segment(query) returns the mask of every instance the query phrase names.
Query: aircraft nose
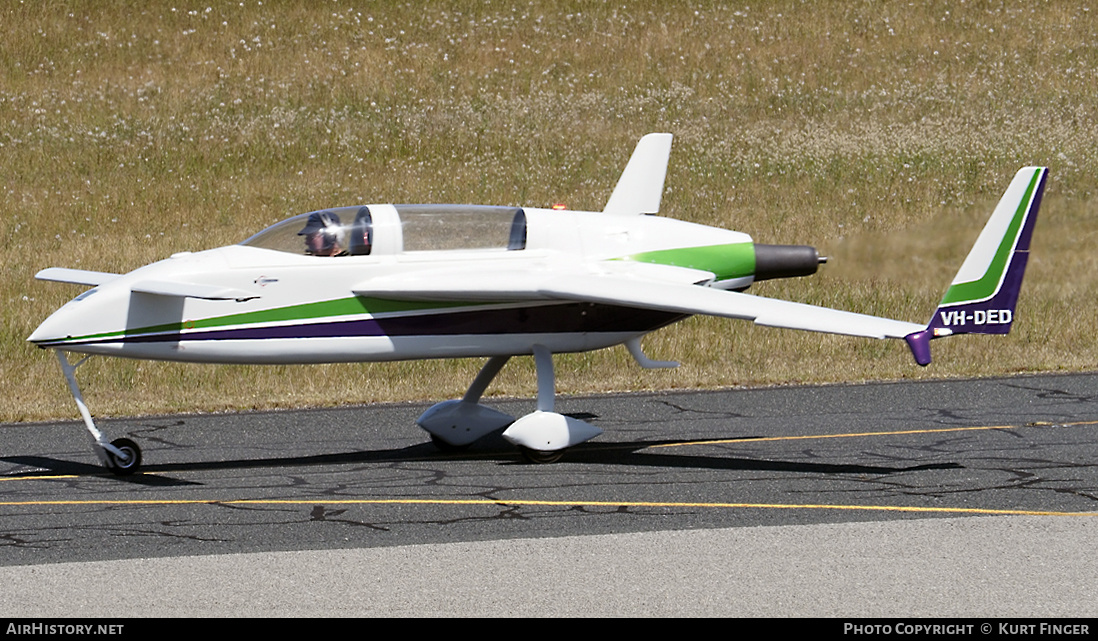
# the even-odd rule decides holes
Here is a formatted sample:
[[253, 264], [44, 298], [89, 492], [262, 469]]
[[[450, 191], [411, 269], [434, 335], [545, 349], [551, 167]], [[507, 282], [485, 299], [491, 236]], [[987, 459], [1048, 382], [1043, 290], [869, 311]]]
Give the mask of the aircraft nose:
[[52, 343], [70, 337], [72, 334], [66, 331], [68, 324], [57, 317], [62, 316], [59, 309], [39, 325], [26, 340], [41, 346], [45, 344]]
[[83, 310], [74, 308], [74, 303], [78, 302], [79, 298], [57, 310], [39, 325], [26, 340], [42, 347], [52, 346], [61, 344], [82, 333], [83, 324], [81, 318], [87, 310]]

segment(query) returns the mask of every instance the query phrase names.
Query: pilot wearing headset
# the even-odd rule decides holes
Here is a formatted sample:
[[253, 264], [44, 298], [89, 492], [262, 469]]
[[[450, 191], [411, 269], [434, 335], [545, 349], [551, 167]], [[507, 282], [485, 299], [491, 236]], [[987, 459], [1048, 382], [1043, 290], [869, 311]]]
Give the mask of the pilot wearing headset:
[[297, 235], [305, 236], [306, 254], [317, 256], [342, 256], [348, 253], [344, 248], [342, 240], [343, 230], [339, 216], [332, 212], [325, 211], [310, 213], [305, 226]]

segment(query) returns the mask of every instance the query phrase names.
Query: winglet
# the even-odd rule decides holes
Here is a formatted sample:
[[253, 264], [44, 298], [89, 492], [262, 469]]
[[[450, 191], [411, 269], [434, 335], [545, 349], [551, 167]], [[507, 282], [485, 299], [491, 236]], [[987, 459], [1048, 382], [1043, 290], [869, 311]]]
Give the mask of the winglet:
[[634, 215], [658, 213], [660, 205], [672, 141], [672, 133], [652, 133], [641, 138], [608, 201], [603, 211], [610, 214]]
[[1027, 262], [1031, 237], [1047, 179], [1048, 169], [1043, 167], [1026, 167], [1017, 173], [954, 279], [925, 330], [904, 337], [917, 362], [925, 366], [930, 362], [929, 339], [956, 334], [1007, 334], [1014, 319], [1014, 311]]
[[931, 358], [929, 343], [932, 336], [930, 329], [912, 333], [904, 337], [907, 343], [917, 364], [924, 367], [930, 364]]

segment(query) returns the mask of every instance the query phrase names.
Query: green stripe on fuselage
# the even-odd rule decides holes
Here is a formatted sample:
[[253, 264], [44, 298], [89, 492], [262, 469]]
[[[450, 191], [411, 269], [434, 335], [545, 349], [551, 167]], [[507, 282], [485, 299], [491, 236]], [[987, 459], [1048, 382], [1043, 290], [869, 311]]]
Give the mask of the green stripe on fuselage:
[[755, 253], [753, 243], [747, 242], [652, 251], [627, 256], [623, 259], [641, 262], [682, 267], [712, 272], [718, 281], [751, 276], [755, 273]]
[[442, 310], [457, 307], [479, 306], [486, 303], [462, 302], [417, 302], [397, 301], [366, 297], [350, 297], [341, 299], [323, 301], [194, 320], [187, 320], [119, 331], [70, 337], [58, 342], [77, 342], [127, 336], [137, 336], [161, 333], [177, 333], [185, 329], [208, 329], [285, 321], [303, 321], [313, 319], [369, 314], [373, 315], [397, 312], [408, 312], [437, 309]]

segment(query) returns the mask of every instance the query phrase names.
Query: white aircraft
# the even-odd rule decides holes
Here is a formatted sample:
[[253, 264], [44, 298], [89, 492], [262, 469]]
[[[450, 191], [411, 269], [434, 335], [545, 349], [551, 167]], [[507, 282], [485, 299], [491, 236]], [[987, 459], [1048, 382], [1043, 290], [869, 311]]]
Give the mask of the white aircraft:
[[[904, 339], [921, 366], [930, 363], [929, 339], [959, 333], [1006, 333], [1010, 328], [1047, 169], [1026, 167], [1017, 173], [928, 325], [918, 324], [743, 294], [754, 281], [814, 274], [821, 260], [813, 247], [754, 244], [748, 234], [653, 216], [659, 209], [672, 135], [650, 134], [641, 139], [602, 212], [491, 206], [373, 204], [316, 211], [289, 218], [238, 244], [195, 253], [183, 252], [123, 275], [61, 268], [43, 269], [36, 278], [92, 286], [46, 319], [27, 340], [55, 352], [101, 462], [116, 474], [132, 474], [142, 462], [139, 446], [125, 437], [111, 442], [98, 430], [82, 398], [73, 372], [91, 355], [212, 363], [317, 363], [472, 357], [489, 358], [462, 398], [435, 404], [416, 421], [441, 449], [461, 448], [498, 429], [533, 462], [554, 462], [564, 449], [597, 436], [602, 430], [586, 422], [554, 412], [553, 353], [588, 351], [623, 344], [642, 367], [674, 367], [678, 363], [649, 360], [641, 350], [640, 338], [695, 313], [742, 319], [761, 325], [865, 337]], [[511, 356], [534, 355], [537, 374], [537, 411], [517, 419], [479, 403], [483, 392]], [[88, 355], [71, 364], [66, 351]]]

